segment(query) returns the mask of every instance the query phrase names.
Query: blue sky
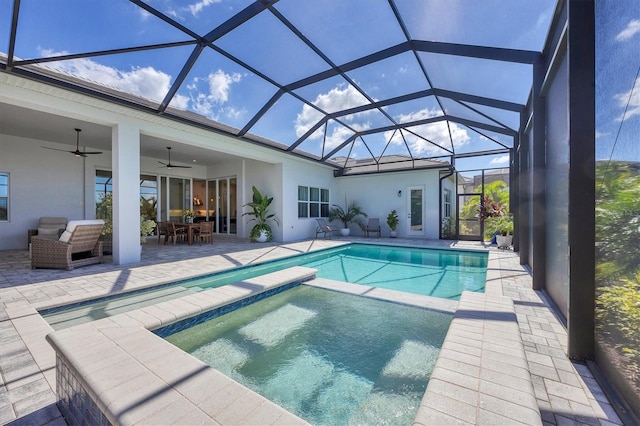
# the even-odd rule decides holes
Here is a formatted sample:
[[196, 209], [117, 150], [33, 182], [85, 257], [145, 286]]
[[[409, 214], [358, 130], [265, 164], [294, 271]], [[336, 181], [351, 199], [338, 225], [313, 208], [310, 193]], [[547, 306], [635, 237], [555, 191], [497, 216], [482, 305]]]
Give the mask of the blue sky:
[[[215, 42], [252, 68], [247, 69], [206, 47], [170, 105], [241, 129], [277, 91], [277, 87], [260, 74], [282, 85], [328, 69], [328, 63], [300, 41], [270, 13], [262, 13]], [[24, 59], [187, 40], [188, 36], [127, 1], [22, 0], [15, 55]], [[541, 50], [556, 0], [451, 0], [447, 1], [397, 0], [411, 38], [516, 49]], [[289, 146], [323, 117], [315, 108], [330, 112], [367, 103], [368, 99], [350, 84], [352, 80], [375, 101], [430, 88], [414, 55], [406, 52], [378, 63], [347, 72], [347, 79], [336, 76], [296, 90], [295, 94], [309, 99], [313, 107], [289, 94], [284, 95], [250, 131]], [[274, 8], [302, 30], [305, 36], [326, 54], [329, 61], [337, 65], [405, 41], [386, 0], [280, 0]], [[181, 47], [53, 62], [46, 65], [159, 103], [168, 91], [194, 46]], [[427, 53], [419, 53], [434, 87], [525, 104], [531, 82], [531, 66]], [[618, 0], [601, 7], [603, 27], [600, 42], [620, 56], [625, 77], [606, 84], [599, 96], [607, 110], [598, 121], [599, 142], [603, 146], [615, 129], [623, 96], [630, 91], [633, 81], [627, 75], [634, 59], [629, 46], [639, 46], [637, 0]], [[424, 137], [383, 132], [363, 137], [370, 150], [358, 141], [351, 152], [357, 158], [383, 154], [407, 154], [407, 147], [417, 155], [442, 155], [454, 145], [458, 153], [500, 147], [476, 132], [458, 124], [439, 123], [414, 127], [414, 132]], [[149, 0], [150, 5], [201, 36], [253, 2], [245, 0]], [[390, 123], [381, 111], [373, 110], [328, 122], [326, 139], [322, 127], [298, 148], [321, 156], [323, 140], [327, 151], [338, 146], [356, 130], [363, 130]], [[401, 122], [443, 115], [434, 97], [387, 107], [383, 112]], [[0, 1], [0, 50], [6, 51], [12, 2]], [[478, 105], [469, 105], [510, 127], [517, 126], [518, 114]], [[441, 105], [450, 113], [491, 124], [485, 117], [452, 101], [444, 100]], [[502, 155], [458, 162], [458, 165], [498, 167], [507, 165], [507, 156]], [[628, 120], [638, 120], [638, 103], [636, 95]], [[511, 139], [498, 134], [485, 134], [510, 146]], [[600, 70], [612, 67], [599, 60]], [[335, 155], [348, 155], [350, 146]], [[612, 7], [611, 3], [628, 5]]]
[[596, 159], [601, 160], [613, 159], [615, 160], [640, 161], [640, 80], [637, 73], [640, 68], [640, 2], [635, 0], [612, 1], [596, 2], [596, 25], [598, 30], [596, 40]]

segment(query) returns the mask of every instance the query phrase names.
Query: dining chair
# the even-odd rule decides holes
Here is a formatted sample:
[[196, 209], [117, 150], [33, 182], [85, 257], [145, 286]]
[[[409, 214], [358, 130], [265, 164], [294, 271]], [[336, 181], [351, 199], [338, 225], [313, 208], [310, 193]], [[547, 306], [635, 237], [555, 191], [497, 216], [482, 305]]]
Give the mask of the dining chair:
[[169, 239], [173, 239], [174, 246], [178, 238], [182, 242], [186, 241], [187, 235], [186, 229], [175, 226], [177, 225], [173, 222], [167, 222], [168, 236]]
[[201, 222], [199, 229], [196, 230], [200, 246], [203, 240], [208, 241], [211, 245], [213, 242], [213, 222]]
[[158, 222], [157, 224], [158, 240], [158, 244], [160, 244], [161, 239], [164, 238], [164, 244], [168, 243], [167, 242], [168, 236], [168, 227], [167, 222]]

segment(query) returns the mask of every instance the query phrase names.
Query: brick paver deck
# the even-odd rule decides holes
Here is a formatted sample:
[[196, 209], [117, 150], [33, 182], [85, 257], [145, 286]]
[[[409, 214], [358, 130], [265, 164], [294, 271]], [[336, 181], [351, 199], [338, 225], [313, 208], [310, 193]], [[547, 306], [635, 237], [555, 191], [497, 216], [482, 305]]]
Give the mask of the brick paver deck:
[[[0, 251], [0, 424], [66, 424], [56, 405], [55, 387], [54, 352], [44, 338], [52, 330], [35, 310], [108, 294], [140, 288], [235, 267], [324, 248], [347, 242], [343, 239], [302, 241], [288, 244], [269, 243], [260, 245], [232, 238], [216, 237], [213, 245], [191, 246], [158, 246], [153, 240], [143, 246], [142, 263], [133, 265], [92, 265], [71, 271], [57, 270], [31, 270], [27, 250]], [[531, 276], [519, 265], [518, 256], [512, 252], [490, 249], [490, 263], [487, 277], [486, 300], [501, 298], [512, 301], [526, 361], [526, 368], [511, 368], [499, 354], [484, 361], [516, 379], [525, 371], [532, 386], [541, 422], [545, 425], [612, 425], [621, 423], [599, 386], [585, 365], [573, 362], [566, 357], [566, 331], [541, 293], [531, 290]], [[508, 414], [492, 408], [493, 398], [501, 399], [499, 386], [484, 392], [492, 398], [482, 398], [483, 390], [478, 388], [476, 404], [468, 404], [478, 415], [469, 423], [496, 424], [499, 415], [510, 418]], [[473, 387], [471, 363], [457, 359], [452, 361], [460, 374], [434, 373], [434, 378], [446, 385]], [[368, 241], [424, 246], [484, 249], [480, 243], [390, 239], [368, 239]], [[452, 415], [463, 424], [460, 404], [443, 399], [432, 404], [445, 415]], [[484, 375], [491, 375], [492, 368], [488, 368]], [[520, 423], [529, 423], [522, 417]]]

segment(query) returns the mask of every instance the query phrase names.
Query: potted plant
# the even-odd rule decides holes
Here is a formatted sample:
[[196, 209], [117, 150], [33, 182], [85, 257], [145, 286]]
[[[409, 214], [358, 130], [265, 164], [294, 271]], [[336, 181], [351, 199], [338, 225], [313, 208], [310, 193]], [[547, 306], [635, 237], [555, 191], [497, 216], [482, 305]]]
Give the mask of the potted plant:
[[496, 236], [496, 240], [498, 248], [509, 248], [512, 244], [513, 236], [513, 232], [514, 228], [512, 215], [506, 213], [494, 219], [494, 224], [496, 228], [497, 232], [500, 232]]
[[273, 222], [279, 225], [278, 221], [274, 214], [269, 213], [269, 207], [273, 200], [273, 197], [267, 197], [266, 195], [262, 195], [257, 188], [253, 185], [253, 201], [244, 205], [243, 207], [250, 207], [252, 210], [243, 214], [243, 216], [251, 216], [249, 222], [254, 221], [256, 222], [250, 233], [250, 237], [251, 241], [263, 242], [272, 240], [273, 236], [271, 227], [268, 223]]
[[396, 210], [394, 208], [388, 215], [386, 221], [387, 219], [387, 225], [389, 226], [390, 230], [390, 237], [394, 239], [397, 235], [396, 231], [398, 223], [399, 223], [399, 218]]
[[348, 236], [350, 233], [349, 225], [354, 222], [364, 229], [365, 225], [362, 218], [368, 216], [362, 209], [356, 201], [352, 201], [349, 205], [345, 197], [346, 210], [335, 204], [330, 211], [329, 218], [330, 221], [339, 220], [344, 225], [340, 232], [342, 236]]

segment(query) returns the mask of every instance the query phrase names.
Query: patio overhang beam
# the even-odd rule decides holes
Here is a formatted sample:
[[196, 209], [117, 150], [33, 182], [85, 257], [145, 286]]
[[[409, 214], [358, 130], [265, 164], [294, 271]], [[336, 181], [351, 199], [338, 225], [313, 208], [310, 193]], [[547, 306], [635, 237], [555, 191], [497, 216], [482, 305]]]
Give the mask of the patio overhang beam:
[[400, 172], [410, 170], [425, 170], [444, 169], [449, 170], [453, 167], [449, 164], [424, 166], [415, 166], [414, 162], [421, 159], [411, 160], [413, 159], [408, 159], [405, 161], [399, 161], [387, 163], [381, 163], [384, 164], [403, 163], [404, 162], [413, 164], [411, 167], [401, 168], [390, 170], [381, 170], [358, 172], [351, 172], [351, 170], [358, 168], [371, 167], [371, 165], [353, 166], [346, 166], [341, 169], [334, 170], [334, 177], [361, 175], [365, 175], [376, 174]]

